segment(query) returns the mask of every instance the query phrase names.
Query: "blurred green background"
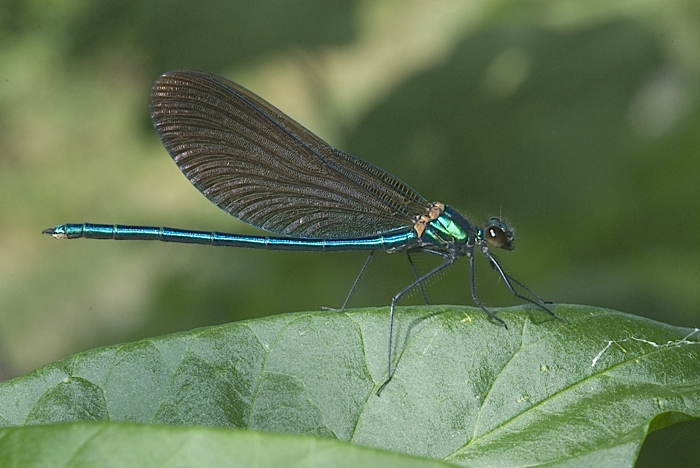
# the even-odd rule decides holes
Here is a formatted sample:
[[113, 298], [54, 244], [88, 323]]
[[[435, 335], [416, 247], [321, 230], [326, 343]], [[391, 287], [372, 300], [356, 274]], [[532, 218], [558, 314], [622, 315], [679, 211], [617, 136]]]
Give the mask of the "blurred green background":
[[[56, 241], [40, 234], [42, 229], [66, 222], [138, 224], [259, 234], [212, 205], [187, 182], [160, 144], [147, 115], [150, 83], [161, 73], [176, 68], [201, 69], [221, 74], [248, 87], [335, 146], [388, 170], [431, 200], [445, 201], [478, 222], [500, 213], [517, 228], [516, 251], [499, 255], [505, 268], [550, 301], [603, 306], [686, 327], [700, 326], [700, 4], [696, 1], [350, 1], [98, 1], [65, 2], [8, 0], [0, 4], [0, 361], [3, 380], [88, 348], [259, 316], [341, 305], [365, 258], [363, 253], [333, 254], [266, 252], [142, 242]], [[404, 256], [377, 255], [350, 306], [383, 305], [412, 278]], [[467, 261], [462, 261], [427, 288], [432, 303], [470, 304]], [[484, 262], [477, 274], [480, 298], [492, 306], [516, 304]], [[422, 271], [434, 265], [435, 259], [418, 259]]]

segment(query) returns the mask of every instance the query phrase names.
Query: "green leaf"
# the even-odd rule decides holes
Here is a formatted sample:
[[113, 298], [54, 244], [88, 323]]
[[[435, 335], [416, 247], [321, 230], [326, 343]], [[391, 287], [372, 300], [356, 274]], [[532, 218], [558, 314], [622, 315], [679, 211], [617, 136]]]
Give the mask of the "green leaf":
[[90, 423], [77, 423], [0, 429], [0, 466], [70, 466], [103, 467], [146, 466], [258, 466], [262, 467], [295, 466], [354, 467], [360, 466], [434, 468], [451, 466], [442, 462], [362, 447], [337, 440], [296, 435], [225, 429], [145, 425], [112, 422]]
[[199, 330], [81, 353], [0, 385], [0, 419], [6, 427], [71, 421], [104, 420], [180, 426], [208, 426], [311, 435], [469, 466], [538, 465], [547, 464], [632, 466], [647, 432], [681, 420], [700, 417], [700, 330], [680, 328], [613, 311], [560, 304], [554, 311], [570, 321], [567, 325], [531, 307], [506, 308], [497, 312], [509, 327], [498, 326], [477, 308], [449, 307], [397, 308], [394, 350], [395, 376], [379, 398], [374, 392], [386, 379], [388, 323], [388, 309], [365, 309], [342, 313], [325, 312], [289, 314]]

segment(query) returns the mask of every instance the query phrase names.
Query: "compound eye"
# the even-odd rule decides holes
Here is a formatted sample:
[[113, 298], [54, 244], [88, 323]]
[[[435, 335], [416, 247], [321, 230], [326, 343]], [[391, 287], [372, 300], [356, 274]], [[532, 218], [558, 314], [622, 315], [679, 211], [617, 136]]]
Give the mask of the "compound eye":
[[502, 223], [499, 220], [497, 223], [488, 225], [484, 231], [484, 237], [488, 244], [494, 247], [501, 248], [507, 250], [513, 250], [513, 244], [512, 246], [513, 239], [512, 232]]

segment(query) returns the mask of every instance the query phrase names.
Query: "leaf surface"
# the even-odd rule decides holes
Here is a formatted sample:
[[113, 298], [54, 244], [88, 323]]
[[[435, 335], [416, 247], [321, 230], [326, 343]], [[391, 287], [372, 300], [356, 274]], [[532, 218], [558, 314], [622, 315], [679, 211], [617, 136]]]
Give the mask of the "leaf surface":
[[6, 427], [73, 421], [129, 421], [144, 424], [179, 426], [207, 426], [317, 436], [468, 466], [563, 465], [611, 464], [632, 466], [647, 432], [677, 421], [700, 417], [700, 330], [674, 327], [627, 314], [588, 307], [558, 305], [554, 311], [569, 320], [568, 325], [526, 306], [499, 310], [509, 329], [493, 323], [479, 309], [446, 306], [397, 309], [395, 327], [395, 376], [379, 398], [375, 393], [387, 376], [388, 309], [365, 309], [342, 313], [323, 312], [288, 314], [172, 335], [81, 353], [0, 385], [0, 419]]

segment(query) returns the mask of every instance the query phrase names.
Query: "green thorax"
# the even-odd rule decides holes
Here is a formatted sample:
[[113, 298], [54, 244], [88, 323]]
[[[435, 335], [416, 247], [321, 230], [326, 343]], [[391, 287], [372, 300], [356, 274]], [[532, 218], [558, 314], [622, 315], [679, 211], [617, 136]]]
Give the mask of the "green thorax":
[[440, 246], [448, 244], [473, 244], [479, 234], [478, 230], [473, 226], [463, 217], [449, 206], [445, 205], [438, 205], [437, 203], [432, 206], [439, 206], [440, 210], [431, 211], [431, 216], [426, 221], [425, 228], [420, 237], [424, 241]]

